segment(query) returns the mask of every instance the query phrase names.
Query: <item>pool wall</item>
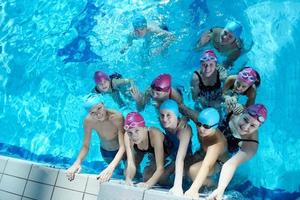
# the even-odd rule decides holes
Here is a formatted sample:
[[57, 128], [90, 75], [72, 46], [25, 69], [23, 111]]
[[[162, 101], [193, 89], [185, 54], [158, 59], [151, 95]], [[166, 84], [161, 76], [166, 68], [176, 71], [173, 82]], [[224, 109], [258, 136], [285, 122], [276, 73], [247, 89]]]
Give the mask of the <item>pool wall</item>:
[[100, 184], [96, 179], [96, 175], [86, 174], [77, 174], [75, 180], [71, 182], [67, 180], [64, 169], [57, 169], [36, 163], [13, 158], [0, 156], [0, 200], [150, 200], [163, 199], [167, 200], [171, 199], [178, 200], [183, 200], [188, 198], [180, 197], [176, 197], [169, 194], [164, 189], [152, 189], [148, 190], [124, 185], [124, 182], [120, 180], [112, 180], [108, 183]]

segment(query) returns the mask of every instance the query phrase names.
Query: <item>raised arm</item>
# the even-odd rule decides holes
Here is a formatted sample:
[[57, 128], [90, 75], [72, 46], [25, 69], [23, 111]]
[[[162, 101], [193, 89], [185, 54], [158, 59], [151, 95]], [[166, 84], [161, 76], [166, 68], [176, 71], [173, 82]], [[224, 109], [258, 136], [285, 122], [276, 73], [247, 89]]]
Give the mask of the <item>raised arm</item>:
[[241, 164], [250, 159], [255, 155], [258, 147], [258, 144], [253, 142], [243, 142], [240, 151], [237, 153], [227, 161], [224, 164], [221, 171], [217, 189], [213, 191], [213, 192], [208, 198], [209, 200], [213, 200], [218, 199], [216, 200], [221, 200], [223, 196], [225, 190], [228, 185], [233, 177], [236, 170]]
[[199, 39], [198, 40], [196, 44], [196, 48], [195, 46], [194, 50], [198, 51], [208, 43], [210, 42], [214, 29], [211, 29], [203, 33]]
[[183, 193], [182, 184], [184, 165], [184, 161], [188, 148], [191, 137], [191, 130], [190, 126], [186, 126], [184, 129], [180, 130], [179, 134], [179, 138], [180, 142], [179, 147], [176, 158], [175, 165], [175, 178], [173, 187], [171, 188], [169, 192], [175, 195], [182, 195]]
[[81, 164], [87, 154], [88, 153], [90, 144], [92, 127], [92, 121], [87, 116], [84, 121], [84, 138], [82, 146], [76, 160], [70, 168], [66, 171], [66, 175], [68, 179], [68, 180], [72, 181], [75, 177], [75, 173], [79, 173], [81, 168]]
[[141, 111], [145, 108], [145, 106], [149, 101], [151, 97], [151, 93], [150, 95], [151, 90], [150, 88], [146, 90], [145, 94], [143, 94], [139, 91], [137, 87], [133, 87], [131, 90], [131, 93], [134, 100], [135, 98], [137, 110], [140, 112]]
[[192, 198], [199, 198], [199, 196], [198, 192], [201, 187], [208, 176], [210, 171], [212, 171], [216, 162], [218, 158], [225, 150], [225, 144], [224, 142], [220, 142], [218, 143], [208, 147], [207, 152], [199, 170], [195, 179], [193, 183], [188, 191], [186, 191], [185, 195]]
[[129, 79], [119, 78], [121, 79], [114, 79], [112, 80], [113, 88], [118, 88], [124, 86], [128, 86], [132, 87], [134, 84], [133, 80]]

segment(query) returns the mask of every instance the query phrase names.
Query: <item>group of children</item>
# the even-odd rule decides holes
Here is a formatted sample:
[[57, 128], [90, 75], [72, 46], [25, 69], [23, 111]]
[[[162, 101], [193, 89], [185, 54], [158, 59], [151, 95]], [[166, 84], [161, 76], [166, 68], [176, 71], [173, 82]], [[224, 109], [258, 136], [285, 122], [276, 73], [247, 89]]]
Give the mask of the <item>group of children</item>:
[[[258, 130], [267, 118], [267, 108], [261, 104], [255, 104], [256, 91], [260, 83], [260, 77], [257, 71], [250, 67], [245, 67], [239, 71], [237, 75], [227, 76], [227, 70], [239, 56], [243, 47], [240, 37], [242, 26], [237, 22], [231, 21], [223, 28], [213, 28], [203, 34], [197, 42], [196, 49], [200, 49], [209, 43], [219, 52], [228, 58], [220, 65], [214, 50], [205, 50], [200, 57], [200, 68], [194, 72], [191, 81], [191, 87], [192, 97], [195, 104], [194, 108], [190, 108], [184, 104], [182, 93], [176, 88], [172, 87], [172, 76], [168, 74], [161, 74], [154, 79], [149, 87], [142, 93], [135, 85], [133, 80], [124, 78], [119, 74], [108, 75], [101, 71], [94, 72], [94, 80], [96, 85], [92, 93], [86, 96], [84, 104], [88, 114], [84, 120], [84, 139], [82, 147], [76, 161], [67, 171], [68, 180], [73, 180], [76, 173], [80, 171], [80, 166], [89, 149], [92, 129], [99, 135], [101, 156], [109, 165], [96, 177], [102, 182], [108, 181], [122, 159], [127, 163], [124, 172], [126, 184], [146, 188], [150, 188], [156, 184], [171, 186], [170, 193], [177, 195], [184, 195], [191, 198], [198, 198], [200, 187], [205, 186], [215, 186], [212, 176], [217, 173], [221, 173], [215, 190], [209, 195], [207, 199], [221, 199], [236, 170], [241, 164], [254, 156], [258, 147]], [[159, 34], [167, 39], [166, 45], [161, 48], [166, 48], [174, 38], [171, 33], [158, 27], [148, 26], [146, 19], [142, 16], [138, 16], [133, 23], [134, 31], [131, 36], [129, 42], [120, 52], [124, 53], [132, 44], [132, 40], [152, 34]], [[136, 110], [129, 113], [123, 117], [121, 112], [109, 109], [103, 99], [103, 94], [111, 94], [113, 98], [120, 106], [124, 105], [121, 95], [122, 92], [134, 99], [136, 103]], [[158, 115], [161, 127], [149, 127], [141, 112], [150, 101], [154, 101]], [[191, 147], [192, 129], [189, 123], [195, 123], [200, 149], [193, 153]], [[139, 171], [139, 165], [145, 155], [148, 155], [148, 161], [142, 173], [142, 177], [136, 185], [133, 180], [135, 176]], [[189, 177], [192, 183], [187, 191], [183, 191], [183, 177]], [[247, 96], [247, 102], [243, 106], [237, 99], [242, 95]], [[125, 87], [130, 88], [130, 94], [123, 89]]]

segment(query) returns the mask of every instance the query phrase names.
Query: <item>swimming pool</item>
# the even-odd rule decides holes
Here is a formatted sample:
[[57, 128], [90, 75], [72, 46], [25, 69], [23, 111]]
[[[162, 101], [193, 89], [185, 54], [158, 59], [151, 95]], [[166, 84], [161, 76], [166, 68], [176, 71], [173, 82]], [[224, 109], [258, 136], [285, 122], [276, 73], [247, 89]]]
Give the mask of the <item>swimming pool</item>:
[[[105, 69], [110, 72], [117, 71], [125, 76], [137, 80], [140, 88], [144, 89], [158, 73], [171, 72], [175, 83], [188, 88], [189, 80], [193, 71], [198, 67], [198, 54], [190, 50], [200, 32], [212, 26], [222, 25], [230, 19], [236, 19], [242, 22], [244, 27], [243, 36], [249, 45], [253, 39], [254, 45], [251, 51], [241, 57], [236, 64], [237, 68], [245, 62], [259, 70], [262, 77], [262, 81], [257, 100], [266, 104], [269, 110], [269, 119], [260, 132], [260, 147], [257, 155], [240, 169], [239, 179], [251, 181], [246, 183], [263, 194], [273, 195], [277, 193], [290, 194], [300, 191], [300, 180], [295, 178], [300, 175], [300, 161], [298, 153], [300, 149], [300, 141], [297, 134], [300, 124], [299, 115], [298, 91], [300, 72], [300, 61], [297, 51], [300, 47], [299, 28], [300, 5], [299, 1], [266, 1], [246, 0], [228, 4], [227, 1], [174, 1], [117, 1], [49, 1], [34, 1], [8, 0], [0, 4], [1, 19], [0, 62], [0, 100], [1, 154], [8, 154], [26, 159], [34, 159], [54, 165], [65, 166], [74, 159], [79, 150], [83, 133], [82, 120], [86, 113], [81, 104], [81, 97], [93, 88], [92, 74], [99, 69]], [[141, 50], [142, 42], [137, 41], [127, 54], [121, 55], [119, 51], [126, 40], [126, 36], [131, 29], [131, 21], [135, 11], [142, 12], [147, 18], [167, 25], [170, 31], [174, 32], [178, 41], [173, 44], [165, 56], [146, 61], [141, 59]], [[99, 161], [99, 144], [95, 134], [87, 160], [87, 170], [98, 172], [100, 164], [91, 164]], [[145, 118], [154, 124], [158, 123], [149, 116], [155, 111], [150, 107], [143, 113], [151, 113]], [[186, 101], [191, 103], [190, 98], [185, 94]], [[43, 155], [48, 159], [40, 159]], [[111, 107], [117, 106], [111, 102]], [[258, 190], [262, 187], [268, 190]], [[284, 191], [275, 191], [280, 188]], [[244, 185], [241, 190], [246, 190]]]

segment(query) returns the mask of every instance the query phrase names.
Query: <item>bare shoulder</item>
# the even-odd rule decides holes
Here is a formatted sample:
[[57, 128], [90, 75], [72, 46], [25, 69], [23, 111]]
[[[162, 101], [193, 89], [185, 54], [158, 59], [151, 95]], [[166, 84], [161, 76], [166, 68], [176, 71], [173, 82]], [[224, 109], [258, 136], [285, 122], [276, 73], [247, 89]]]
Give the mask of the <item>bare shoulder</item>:
[[114, 122], [117, 123], [123, 123], [123, 119], [124, 121], [122, 114], [119, 112], [115, 110], [111, 110], [109, 109], [107, 110], [108, 114], [108, 118], [109, 120]]
[[182, 120], [179, 122], [178, 129], [179, 133], [184, 133], [179, 135], [189, 135], [189, 136], [191, 135], [191, 131], [192, 131], [191, 127], [188, 123], [187, 125], [187, 121]]
[[154, 127], [150, 127], [149, 129], [149, 133], [150, 133], [152, 137], [156, 138], [159, 137], [157, 138], [162, 137], [165, 136], [163, 134], [158, 128]]
[[237, 75], [232, 75], [228, 76], [225, 82], [227, 84], [233, 84], [235, 81], [237, 77]]
[[196, 72], [193, 72], [192, 79], [192, 81], [199, 81], [199, 76], [195, 73], [198, 72], [200, 74], [198, 71], [194, 71]]

